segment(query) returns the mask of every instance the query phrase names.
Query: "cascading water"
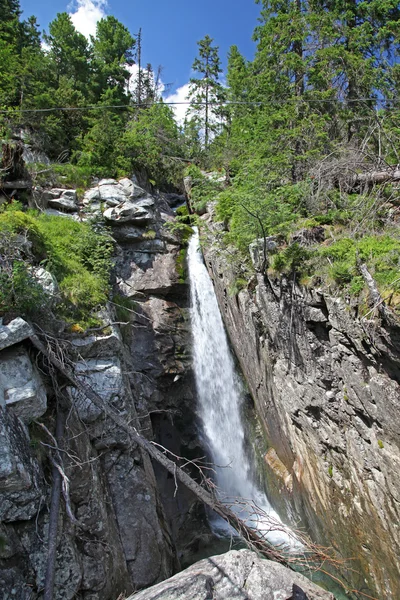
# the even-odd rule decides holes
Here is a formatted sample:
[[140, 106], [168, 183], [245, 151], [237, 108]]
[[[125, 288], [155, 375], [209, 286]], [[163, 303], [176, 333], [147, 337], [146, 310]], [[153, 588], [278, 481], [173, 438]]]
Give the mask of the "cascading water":
[[[252, 501], [267, 514], [271, 520], [280, 523], [278, 515], [273, 511], [265, 495], [255, 484], [252, 476], [251, 465], [245, 450], [245, 433], [242, 420], [242, 405], [244, 396], [241, 382], [236, 372], [212, 282], [204, 263], [199, 244], [199, 236], [197, 230], [189, 242], [188, 255], [188, 267], [190, 283], [192, 309], [191, 314], [194, 367], [199, 403], [199, 409], [206, 437], [211, 451], [216, 473], [216, 481], [222, 500], [230, 501], [235, 498], [242, 498]], [[271, 531], [267, 537], [272, 543], [291, 542], [292, 536], [282, 531]], [[260, 530], [271, 528], [260, 523], [250, 524]], [[242, 506], [240, 517], [246, 520], [251, 519], [249, 512], [244, 515]]]

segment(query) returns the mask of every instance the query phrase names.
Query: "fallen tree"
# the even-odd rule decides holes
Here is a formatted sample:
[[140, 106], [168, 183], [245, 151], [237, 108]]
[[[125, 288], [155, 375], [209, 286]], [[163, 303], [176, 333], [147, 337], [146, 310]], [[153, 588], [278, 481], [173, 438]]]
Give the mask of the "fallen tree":
[[[320, 571], [338, 582], [350, 594], [354, 593], [375, 600], [375, 598], [353, 589], [349, 589], [344, 582], [330, 573], [329, 569], [342, 567], [348, 564], [346, 560], [339, 557], [332, 549], [316, 545], [302, 532], [291, 532], [292, 537], [299, 542], [299, 552], [294, 552], [286, 545], [274, 546], [264, 537], [271, 531], [281, 530], [289, 533], [288, 529], [281, 523], [267, 515], [253, 503], [240, 499], [224, 503], [217, 497], [211, 483], [210, 492], [198, 483], [175, 462], [167, 457], [168, 453], [186, 464], [190, 461], [174, 455], [162, 446], [143, 437], [134, 426], [126, 422], [122, 416], [111, 407], [88, 385], [74, 376], [72, 364], [66, 359], [57, 342], [52, 337], [52, 343], [45, 337], [47, 344], [43, 343], [35, 333], [29, 337], [32, 344], [48, 360], [49, 368], [58, 372], [69, 384], [86, 397], [120, 428], [125, 431], [131, 441], [136, 444], [145, 453], [164, 467], [178, 481], [185, 485], [198, 499], [231, 525], [237, 533], [250, 548], [266, 558], [279, 563], [292, 570]], [[263, 524], [263, 531], [257, 531], [237, 515], [230, 507], [243, 510], [248, 521]], [[249, 506], [252, 510], [253, 519], [248, 519]], [[79, 526], [79, 522], [73, 519], [74, 524]]]
[[71, 370], [59, 359], [50, 346], [45, 346], [36, 335], [30, 337], [31, 342], [46, 358], [53, 367], [73, 386], [87, 398], [119, 427], [126, 432], [131, 441], [135, 443], [196, 495], [198, 499], [229, 523], [238, 533], [242, 537], [263, 555], [268, 558], [282, 564], [288, 568], [292, 568], [288, 560], [279, 549], [273, 546], [220, 501], [212, 494], [194, 480], [174, 462], [167, 457], [166, 453], [161, 450], [153, 443], [144, 437], [131, 425], [102, 399], [90, 386], [76, 378]]

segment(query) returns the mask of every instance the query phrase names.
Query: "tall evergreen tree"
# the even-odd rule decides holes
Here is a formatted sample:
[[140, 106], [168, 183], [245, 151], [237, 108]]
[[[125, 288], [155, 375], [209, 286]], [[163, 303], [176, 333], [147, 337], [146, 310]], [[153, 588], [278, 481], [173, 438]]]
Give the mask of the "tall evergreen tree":
[[190, 78], [190, 84], [189, 97], [191, 101], [191, 106], [189, 110], [201, 124], [204, 128], [204, 143], [206, 149], [209, 145], [210, 133], [218, 130], [215, 119], [221, 116], [221, 107], [219, 104], [224, 100], [224, 90], [219, 80], [219, 76], [222, 71], [218, 51], [218, 47], [212, 45], [213, 39], [207, 35], [198, 42], [199, 53], [192, 66], [193, 70], [201, 76]]
[[54, 64], [57, 80], [64, 75], [69, 78], [76, 84], [78, 88], [82, 88], [87, 82], [89, 70], [89, 53], [87, 41], [85, 37], [74, 28], [70, 15], [63, 13], [58, 13], [56, 18], [49, 24], [49, 34], [45, 35], [45, 39], [50, 48], [50, 56]]
[[107, 88], [117, 88], [120, 102], [128, 102], [128, 87], [131, 74], [128, 67], [134, 65], [134, 53], [135, 41], [128, 29], [113, 16], [109, 16], [97, 22], [96, 36], [91, 38], [93, 53], [93, 66], [95, 77], [95, 90], [96, 98], [99, 99], [103, 95]]

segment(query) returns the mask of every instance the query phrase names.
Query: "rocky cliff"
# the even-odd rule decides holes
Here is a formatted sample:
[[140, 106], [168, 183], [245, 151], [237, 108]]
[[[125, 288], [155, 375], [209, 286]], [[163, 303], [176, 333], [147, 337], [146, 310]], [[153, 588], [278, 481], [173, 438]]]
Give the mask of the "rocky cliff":
[[[119, 596], [163, 580], [179, 568], [180, 558], [186, 561], [187, 549], [206, 528], [203, 510], [190, 493], [180, 488], [174, 496], [174, 480], [153, 466], [149, 458], [127, 440], [125, 435], [87, 399], [53, 375], [37, 355], [29, 340], [32, 330], [23, 320], [16, 319], [0, 327], [0, 522], [0, 597], [5, 600], [14, 599], [26, 600], [41, 597], [46, 576], [50, 512], [55, 465], [61, 466], [63, 487], [56, 546], [55, 597], [59, 599], [113, 600]], [[87, 383], [141, 432], [180, 455], [195, 457], [200, 453], [193, 406], [194, 392], [188, 345], [187, 291], [184, 279], [184, 242], [167, 226], [174, 216], [164, 198], [152, 196], [130, 179], [104, 180], [87, 192], [80, 206], [73, 190], [36, 190], [35, 203], [50, 214], [56, 214], [64, 218], [83, 219], [97, 215], [109, 226], [116, 241], [113, 300], [101, 316], [105, 327], [85, 334], [69, 334], [58, 349], [73, 366], [76, 377]]]
[[292, 522], [301, 519], [315, 540], [336, 548], [343, 557], [352, 559], [343, 573], [355, 588], [372, 597], [394, 599], [400, 597], [399, 548], [400, 485], [397, 475], [400, 464], [400, 328], [359, 318], [345, 301], [319, 290], [300, 288], [293, 279], [270, 279], [255, 270], [246, 287], [238, 292], [237, 280], [243, 278], [240, 262], [222, 242], [223, 224], [215, 223], [206, 214], [203, 232], [203, 248], [207, 265], [212, 276], [227, 330], [254, 400], [269, 446], [265, 461], [271, 499]]

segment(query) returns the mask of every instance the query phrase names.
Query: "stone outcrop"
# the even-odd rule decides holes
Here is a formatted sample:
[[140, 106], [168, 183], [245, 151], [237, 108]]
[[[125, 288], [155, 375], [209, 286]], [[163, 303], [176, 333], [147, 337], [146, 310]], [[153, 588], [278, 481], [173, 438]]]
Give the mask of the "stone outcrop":
[[265, 460], [270, 486], [271, 499], [289, 519], [293, 514], [302, 519], [314, 539], [339, 550], [343, 557], [355, 559], [351, 564], [355, 572], [346, 572], [354, 587], [370, 595], [393, 600], [400, 596], [400, 538], [398, 526], [400, 515], [400, 485], [397, 475], [400, 464], [400, 330], [394, 326], [387, 327], [359, 318], [344, 301], [318, 290], [307, 290], [284, 278], [273, 280], [255, 272], [244, 289], [233, 295], [236, 279], [243, 276], [239, 262], [235, 265], [231, 254], [227, 255], [219, 241], [217, 228], [204, 246], [205, 261], [213, 278], [220, 306], [230, 338], [255, 402], [270, 448]]
[[35, 419], [42, 416], [46, 412], [47, 406], [47, 397], [45, 387], [38, 371], [32, 362], [26, 350], [21, 345], [8, 349], [1, 352], [0, 371], [0, 406], [5, 406], [8, 408], [26, 424]]
[[[180, 488], [176, 491], [174, 481], [126, 438], [125, 434], [87, 399], [70, 388], [52, 387], [50, 379], [45, 382], [36, 364], [38, 359], [28, 341], [33, 331], [21, 318], [0, 327], [0, 535], [0, 588], [4, 599], [37, 600], [43, 589], [46, 571], [51, 485], [51, 472], [54, 443], [41, 424], [54, 434], [56, 411], [64, 415], [62, 467], [69, 484], [69, 511], [62, 500], [59, 516], [55, 586], [55, 600], [69, 600], [79, 597], [89, 600], [115, 600], [118, 596], [154, 584], [167, 578], [189, 559], [191, 548], [211, 539], [203, 509], [192, 494]], [[173, 218], [173, 212], [162, 197], [151, 197], [133, 180], [102, 180], [85, 195], [84, 205], [100, 216], [104, 208], [122, 216], [108, 220], [117, 243], [115, 263], [115, 286], [113, 300], [103, 314], [104, 328], [85, 335], [72, 335], [65, 342], [65, 350], [75, 366], [75, 376], [90, 385], [134, 427], [175, 453], [193, 458], [205, 453], [199, 446], [193, 406], [194, 388], [190, 363], [187, 297], [184, 269], [184, 245], [168, 224]], [[48, 203], [57, 196], [75, 201], [73, 196], [50, 189]], [[65, 218], [87, 218], [77, 212], [60, 212]], [[55, 283], [48, 281], [49, 293], [56, 294]]]
[[0, 351], [6, 348], [19, 343], [28, 338], [32, 334], [32, 330], [30, 326], [27, 322], [22, 319], [18, 317], [6, 325], [0, 325]]
[[131, 596], [126, 600], [203, 600], [207, 599], [220, 600], [287, 600], [291, 599], [324, 600], [334, 600], [334, 596], [313, 584], [303, 576], [288, 569], [279, 564], [259, 558], [255, 553], [249, 550], [232, 551], [225, 554], [211, 557], [196, 563], [187, 569], [164, 582]]

